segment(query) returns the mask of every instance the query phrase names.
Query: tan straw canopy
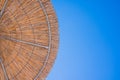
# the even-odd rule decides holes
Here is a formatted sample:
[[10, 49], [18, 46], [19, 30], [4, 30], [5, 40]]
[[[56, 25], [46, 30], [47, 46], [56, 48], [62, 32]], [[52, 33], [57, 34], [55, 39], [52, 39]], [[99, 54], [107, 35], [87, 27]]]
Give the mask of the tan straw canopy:
[[57, 50], [58, 46], [58, 25], [55, 13], [52, 6], [50, 2], [50, 0], [0, 0], [0, 46], [0, 80], [45, 80], [45, 79], [49, 72], [53, 64], [56, 57]]

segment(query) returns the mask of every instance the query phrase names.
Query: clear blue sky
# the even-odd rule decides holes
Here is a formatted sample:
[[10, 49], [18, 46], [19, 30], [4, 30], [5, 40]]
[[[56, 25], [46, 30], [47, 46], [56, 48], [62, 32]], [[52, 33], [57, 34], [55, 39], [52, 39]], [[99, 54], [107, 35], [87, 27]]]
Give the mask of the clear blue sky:
[[59, 24], [60, 40], [59, 50], [55, 64], [46, 80], [120, 80], [120, 1], [118, 0], [52, 0], [52, 4], [54, 5], [55, 10], [58, 17]]

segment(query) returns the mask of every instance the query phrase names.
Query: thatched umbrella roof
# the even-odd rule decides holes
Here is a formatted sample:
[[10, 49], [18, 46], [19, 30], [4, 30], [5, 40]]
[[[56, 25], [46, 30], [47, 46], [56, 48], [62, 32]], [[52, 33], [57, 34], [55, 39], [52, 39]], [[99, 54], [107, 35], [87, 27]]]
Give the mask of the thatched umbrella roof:
[[[50, 0], [1, 0], [0, 3], [0, 8], [3, 13], [1, 17], [0, 18], [0, 80], [44, 80], [44, 79], [48, 74], [53, 64], [56, 57], [57, 50], [58, 46], [58, 25], [55, 13], [52, 6], [50, 2]], [[3, 6], [5, 7], [4, 10], [3, 9]]]

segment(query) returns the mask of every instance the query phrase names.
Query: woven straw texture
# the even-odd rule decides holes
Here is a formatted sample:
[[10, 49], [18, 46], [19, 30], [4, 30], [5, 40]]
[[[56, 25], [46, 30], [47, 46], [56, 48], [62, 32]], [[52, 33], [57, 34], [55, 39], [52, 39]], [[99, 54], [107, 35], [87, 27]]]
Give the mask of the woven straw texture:
[[[8, 0], [7, 5], [5, 9], [4, 13], [0, 19], [0, 80], [45, 80], [45, 79], [53, 65], [54, 61], [55, 60], [58, 47], [58, 25], [55, 13], [52, 6], [50, 2], [50, 0]], [[0, 8], [1, 10], [5, 2], [5, 0], [0, 0]]]

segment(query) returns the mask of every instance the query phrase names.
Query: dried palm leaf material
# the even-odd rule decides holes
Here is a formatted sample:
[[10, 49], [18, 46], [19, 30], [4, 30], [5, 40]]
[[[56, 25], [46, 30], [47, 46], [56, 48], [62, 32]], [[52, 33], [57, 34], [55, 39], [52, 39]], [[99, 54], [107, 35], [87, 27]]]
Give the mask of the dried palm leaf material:
[[54, 63], [54, 59], [55, 60], [58, 47], [58, 43], [59, 39], [58, 34], [58, 24], [56, 16], [50, 0], [0, 0], [0, 46], [0, 80], [44, 80], [48, 74]]

